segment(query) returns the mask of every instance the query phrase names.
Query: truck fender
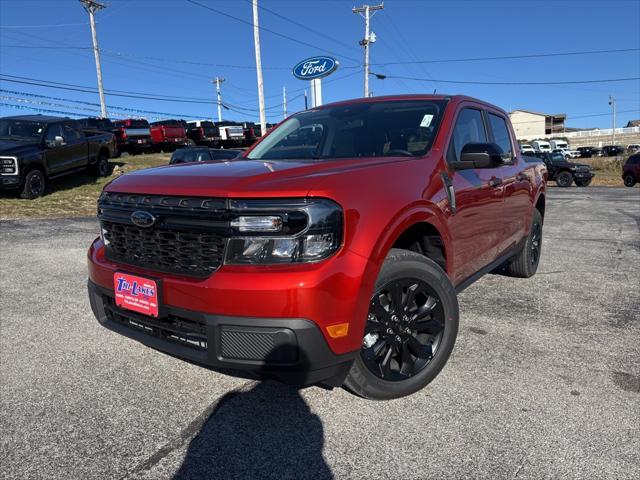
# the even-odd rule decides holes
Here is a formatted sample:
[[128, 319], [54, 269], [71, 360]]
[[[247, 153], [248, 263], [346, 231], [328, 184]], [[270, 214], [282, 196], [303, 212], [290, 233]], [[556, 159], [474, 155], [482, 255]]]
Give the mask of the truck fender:
[[426, 202], [417, 202], [399, 211], [383, 229], [381, 234], [373, 248], [369, 256], [370, 261], [369, 268], [375, 270], [371, 272], [367, 272], [367, 276], [373, 275], [374, 282], [378, 275], [386, 256], [400, 236], [412, 226], [423, 223], [430, 225], [439, 233], [443, 241], [443, 247], [445, 251], [445, 256], [447, 264], [447, 272], [451, 267], [450, 263], [452, 256], [450, 251], [451, 245], [451, 239], [446, 224], [446, 220], [443, 213], [435, 204]]

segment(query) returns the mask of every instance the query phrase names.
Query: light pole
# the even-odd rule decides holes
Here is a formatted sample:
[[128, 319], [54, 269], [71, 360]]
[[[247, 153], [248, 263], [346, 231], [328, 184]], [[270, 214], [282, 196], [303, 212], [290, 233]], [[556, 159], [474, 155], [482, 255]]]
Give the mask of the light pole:
[[376, 5], [370, 5], [366, 4], [361, 7], [354, 7], [351, 12], [360, 14], [365, 19], [365, 38], [358, 43], [364, 48], [364, 97], [369, 97], [369, 53], [370, 45], [376, 41], [376, 37], [374, 33], [370, 32], [370, 19], [376, 11], [384, 9], [383, 3]]
[[266, 133], [266, 119], [264, 99], [263, 76], [262, 69], [260, 44], [259, 25], [258, 4], [258, 0], [252, 0], [253, 14], [253, 23], [254, 43], [256, 64], [257, 84], [258, 88], [259, 112], [262, 136]]
[[101, 112], [101, 118], [107, 118], [107, 113], [103, 87], [102, 75], [99, 51], [94, 15], [94, 13], [107, 7], [105, 5], [93, 0], [79, 0], [89, 15], [93, 46], [96, 68], [98, 84]]
[[612, 108], [612, 145], [615, 145], [615, 140], [616, 118], [616, 101], [614, 97], [610, 95], [609, 98], [609, 104]]
[[217, 100], [217, 104], [218, 122], [222, 122], [222, 103], [221, 94], [220, 83], [221, 83], [225, 81], [225, 79], [221, 77], [215, 77], [214, 81], [216, 85]]

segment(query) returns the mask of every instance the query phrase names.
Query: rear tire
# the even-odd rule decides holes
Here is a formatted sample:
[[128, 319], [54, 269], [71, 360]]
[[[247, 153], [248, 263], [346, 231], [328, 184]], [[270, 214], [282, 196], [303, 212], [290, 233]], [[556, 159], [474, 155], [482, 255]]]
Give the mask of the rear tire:
[[520, 251], [515, 257], [511, 259], [507, 267], [506, 271], [509, 276], [521, 278], [528, 278], [532, 276], [536, 273], [539, 263], [541, 253], [542, 241], [542, 217], [539, 211], [535, 209], [533, 215], [532, 227], [529, 234]]
[[392, 249], [385, 260], [375, 285], [375, 291], [371, 301], [361, 350], [356, 358], [344, 383], [345, 387], [356, 394], [368, 399], [383, 400], [397, 398], [411, 394], [423, 388], [433, 380], [445, 365], [453, 349], [458, 331], [459, 313], [456, 293], [446, 274], [436, 262], [415, 252], [397, 249]]
[[20, 197], [24, 199], [34, 199], [40, 197], [44, 194], [46, 186], [45, 175], [41, 170], [35, 169], [30, 171], [26, 174], [23, 186], [20, 192]]
[[634, 176], [633, 175], [629, 173], [630, 174], [625, 175], [624, 180], [624, 185], [627, 187], [632, 187], [636, 184], [636, 180]]
[[566, 188], [571, 186], [574, 180], [572, 175], [570, 172], [566, 171], [562, 171], [557, 175], [556, 180], [557, 185], [560, 187]]
[[109, 175], [109, 164], [108, 160], [109, 156], [105, 151], [99, 152], [98, 158], [95, 165], [90, 166], [90, 170], [91, 174], [97, 177], [104, 177]]

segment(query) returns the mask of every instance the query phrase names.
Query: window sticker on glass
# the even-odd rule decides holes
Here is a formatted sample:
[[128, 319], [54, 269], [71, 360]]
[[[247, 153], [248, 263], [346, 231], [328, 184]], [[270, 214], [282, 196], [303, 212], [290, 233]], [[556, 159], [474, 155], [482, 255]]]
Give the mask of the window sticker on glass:
[[429, 127], [431, 123], [434, 116], [433, 114], [425, 114], [420, 124], [420, 127], [424, 127], [425, 128]]

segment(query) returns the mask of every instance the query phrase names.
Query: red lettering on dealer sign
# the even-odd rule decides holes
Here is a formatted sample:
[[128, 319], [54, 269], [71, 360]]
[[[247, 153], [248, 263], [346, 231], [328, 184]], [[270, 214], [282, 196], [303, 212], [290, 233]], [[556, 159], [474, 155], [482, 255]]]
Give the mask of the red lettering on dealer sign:
[[159, 313], [157, 283], [152, 280], [124, 273], [116, 272], [114, 276], [115, 301], [117, 306], [123, 308], [146, 315], [157, 317]]

